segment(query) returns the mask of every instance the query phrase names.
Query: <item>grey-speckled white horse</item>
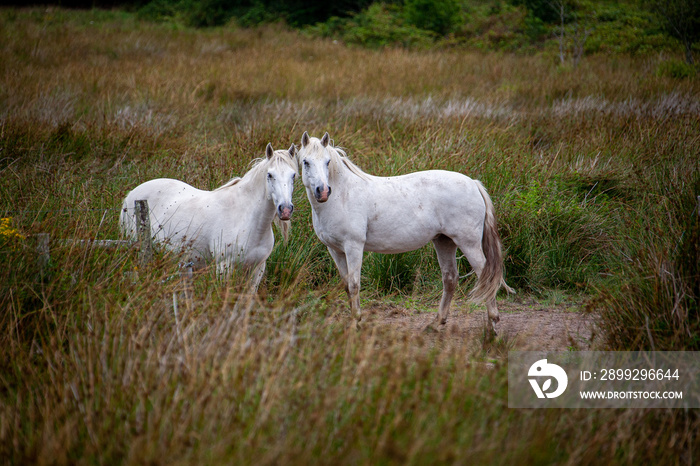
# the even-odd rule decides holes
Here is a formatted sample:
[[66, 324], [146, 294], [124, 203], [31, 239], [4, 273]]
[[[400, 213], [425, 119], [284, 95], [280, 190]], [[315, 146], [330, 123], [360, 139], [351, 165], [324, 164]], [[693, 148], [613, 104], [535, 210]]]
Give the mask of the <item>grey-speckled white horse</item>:
[[510, 292], [515, 292], [504, 282], [501, 245], [492, 201], [481, 183], [462, 174], [450, 171], [434, 170], [389, 177], [377, 177], [365, 173], [350, 161], [342, 150], [331, 146], [328, 132], [320, 140], [304, 132], [297, 158], [302, 170], [302, 178], [312, 209], [313, 225], [317, 236], [327, 247], [346, 284], [352, 312], [359, 323], [361, 319], [359, 294], [361, 268], [364, 251], [391, 254], [415, 250], [432, 241], [435, 248], [442, 273], [443, 291], [438, 317], [441, 324], [445, 324], [459, 276], [456, 259], [457, 247], [464, 254], [478, 277], [477, 283], [470, 295], [474, 301], [486, 303], [490, 324], [486, 325], [489, 331], [495, 331], [494, 323], [499, 320], [495, 297], [502, 285]]
[[256, 290], [265, 269], [265, 262], [272, 250], [274, 243], [272, 224], [276, 217], [281, 221], [282, 231], [286, 235], [293, 209], [292, 198], [294, 181], [297, 171], [294, 144], [287, 150], [274, 151], [269, 143], [266, 149], [266, 157], [253, 161], [252, 167], [242, 178], [235, 178], [213, 191], [200, 190], [180, 181], [172, 179], [154, 179], [139, 185], [127, 195], [123, 203], [120, 218], [121, 228], [127, 237], [135, 238], [134, 200], [148, 200], [152, 238], [171, 250], [186, 251], [186, 258], [196, 269], [212, 261], [216, 262], [218, 274], [225, 275], [236, 265], [252, 274], [252, 289]]

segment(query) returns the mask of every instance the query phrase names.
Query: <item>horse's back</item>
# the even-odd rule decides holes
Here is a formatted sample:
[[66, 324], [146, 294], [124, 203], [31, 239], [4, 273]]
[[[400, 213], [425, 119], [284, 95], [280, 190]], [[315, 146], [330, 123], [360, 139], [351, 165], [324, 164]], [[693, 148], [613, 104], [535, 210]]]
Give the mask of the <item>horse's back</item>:
[[[364, 185], [360, 185], [348, 199], [346, 208], [335, 210], [322, 230], [342, 223], [358, 225], [360, 229], [355, 232], [365, 245], [365, 250], [384, 253], [396, 253], [417, 249], [439, 235], [454, 237], [466, 235], [480, 239], [485, 213], [485, 203], [479, 191], [477, 182], [462, 173], [440, 170], [431, 170], [390, 177], [374, 177]], [[338, 216], [346, 217], [339, 222]]]
[[447, 186], [451, 185], [458, 186], [462, 188], [473, 186], [474, 180], [468, 176], [459, 172], [444, 170], [428, 170], [426, 171], [420, 171], [394, 177], [389, 177], [386, 179], [395, 179], [400, 182], [409, 183], [420, 186], [423, 189], [443, 189]]
[[483, 210], [484, 203], [475, 180], [461, 173], [443, 170], [428, 170], [393, 177], [375, 178], [375, 188], [369, 190], [369, 194], [374, 198], [373, 203], [379, 198], [384, 200], [383, 205], [390, 208], [403, 205], [416, 205], [436, 213], [447, 212], [453, 208], [462, 210], [466, 207], [470, 210], [477, 210], [472, 214], [477, 214]]
[[120, 220], [123, 232], [132, 239], [135, 235], [134, 212], [134, 203], [138, 200], [146, 200], [148, 204], [152, 230], [159, 233], [163, 232], [163, 224], [170, 222], [183, 215], [188, 215], [186, 206], [189, 201], [194, 201], [204, 192], [182, 181], [168, 178], [159, 178], [142, 183], [128, 193], [123, 202]]

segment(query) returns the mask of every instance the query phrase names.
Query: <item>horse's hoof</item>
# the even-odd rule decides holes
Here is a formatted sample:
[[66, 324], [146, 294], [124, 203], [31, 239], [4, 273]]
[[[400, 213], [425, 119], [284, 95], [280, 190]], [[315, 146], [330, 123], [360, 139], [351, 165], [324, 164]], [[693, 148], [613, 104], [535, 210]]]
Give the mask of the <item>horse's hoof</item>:
[[434, 322], [432, 322], [423, 328], [423, 333], [439, 333], [439, 330], [434, 326]]

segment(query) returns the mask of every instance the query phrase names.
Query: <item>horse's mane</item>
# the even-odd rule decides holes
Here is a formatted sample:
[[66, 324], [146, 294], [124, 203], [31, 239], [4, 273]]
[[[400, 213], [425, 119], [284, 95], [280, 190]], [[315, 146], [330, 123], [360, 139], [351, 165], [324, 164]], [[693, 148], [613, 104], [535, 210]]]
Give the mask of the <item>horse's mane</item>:
[[287, 150], [276, 150], [270, 159], [264, 157], [253, 159], [249, 164], [249, 170], [241, 177], [234, 177], [223, 185], [215, 189], [214, 191], [218, 191], [235, 185], [244, 179], [253, 178], [258, 175], [261, 171], [266, 170], [267, 164], [275, 164], [285, 163], [297, 172], [298, 168], [296, 161], [290, 156]]
[[234, 177], [227, 182], [223, 185], [215, 189], [214, 191], [218, 191], [227, 188], [236, 184], [243, 178], [239, 177]]
[[349, 171], [362, 179], [368, 180], [372, 177], [361, 169], [350, 160], [343, 149], [339, 147], [334, 147], [329, 144], [328, 147], [331, 158], [335, 161], [332, 164], [333, 169], [337, 172], [342, 163]]
[[[331, 168], [336, 175], [343, 165], [353, 174], [365, 180], [369, 180], [373, 175], [366, 173], [349, 159], [343, 148], [339, 147], [333, 147], [331, 142], [326, 148], [331, 155], [331, 161], [332, 159]], [[307, 146], [314, 145], [313, 150], [324, 150], [320, 140], [312, 137]]]
[[261, 170], [266, 170], [267, 165], [272, 164], [286, 164], [296, 172], [294, 173], [298, 173], [298, 166], [295, 159], [289, 155], [288, 150], [276, 150], [270, 159], [264, 157], [255, 159], [250, 162], [250, 169], [244, 176], [244, 178], [250, 174], [252, 175]]

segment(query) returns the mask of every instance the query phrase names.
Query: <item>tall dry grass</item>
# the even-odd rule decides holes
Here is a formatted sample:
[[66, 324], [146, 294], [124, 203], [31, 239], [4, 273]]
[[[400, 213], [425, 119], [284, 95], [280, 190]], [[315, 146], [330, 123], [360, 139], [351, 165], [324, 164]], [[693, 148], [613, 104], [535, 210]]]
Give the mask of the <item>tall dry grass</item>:
[[[3, 394], [0, 403], [0, 452], [10, 464], [128, 463], [179, 464], [224, 463], [262, 464], [315, 463], [328, 464], [469, 462], [482, 464], [543, 463], [595, 464], [602, 462], [690, 464], [693, 460], [698, 419], [692, 412], [629, 410], [508, 410], [506, 370], [503, 360], [487, 366], [478, 343], [455, 339], [435, 339], [394, 328], [378, 326], [358, 334], [335, 309], [324, 313], [314, 301], [305, 304], [241, 302], [228, 285], [212, 282], [188, 299], [181, 281], [172, 278], [173, 263], [165, 260], [138, 272], [138, 280], [131, 271], [136, 258], [128, 254], [54, 250], [74, 270], [89, 263], [89, 271], [81, 276], [34, 285], [33, 291], [43, 296], [43, 307], [24, 315], [19, 298], [14, 299], [3, 319], [5, 356], [1, 367]], [[173, 312], [173, 293], [178, 299], [178, 313]]]
[[[692, 284], [693, 268], [669, 266], [688, 246], [692, 196], [697, 192], [700, 127], [697, 81], [656, 76], [657, 57], [589, 57], [574, 71], [540, 57], [448, 51], [365, 50], [304, 37], [283, 28], [193, 30], [145, 23], [120, 12], [0, 9], [0, 211], [22, 235], [0, 241], [0, 344], [5, 348], [0, 366], [0, 454], [11, 463], [429, 463], [639, 463], [692, 464], [698, 453], [695, 412], [508, 410], [503, 349], [482, 350], [480, 342], [431, 337], [379, 326], [358, 334], [346, 328], [349, 319], [335, 268], [313, 233], [304, 190], [297, 188], [291, 242], [275, 246], [258, 299], [237, 307], [239, 288], [203, 272], [185, 299], [174, 259], [162, 254], [149, 268], [138, 268], [134, 252], [87, 249], [52, 243], [51, 262], [40, 275], [31, 234], [48, 231], [53, 238], [117, 238], [117, 208], [128, 190], [148, 179], [167, 175], [209, 190], [242, 173], [268, 142], [285, 148], [306, 130], [315, 135], [327, 131], [368, 172], [387, 175], [432, 168], [453, 169], [482, 180], [494, 199], [506, 248], [506, 278], [522, 292], [537, 294], [556, 287], [605, 298], [590, 305], [605, 318], [603, 332], [623, 348], [649, 347], [648, 333], [658, 349], [694, 349], [693, 340], [677, 336], [697, 328], [692, 306], [676, 308], [674, 299], [640, 299], [633, 296], [660, 296], [648, 279], [650, 262], [678, 272], [670, 282], [665, 271], [659, 277], [663, 293], [677, 289], [692, 297], [693, 287], [672, 288], [675, 280]], [[373, 299], [402, 292], [439, 297], [440, 281], [433, 252], [428, 248], [398, 259], [368, 258], [362, 286]], [[686, 313], [677, 329], [668, 330], [679, 309]], [[469, 277], [459, 286], [462, 294], [469, 289]], [[486, 369], [483, 360], [495, 360], [495, 369]]]

